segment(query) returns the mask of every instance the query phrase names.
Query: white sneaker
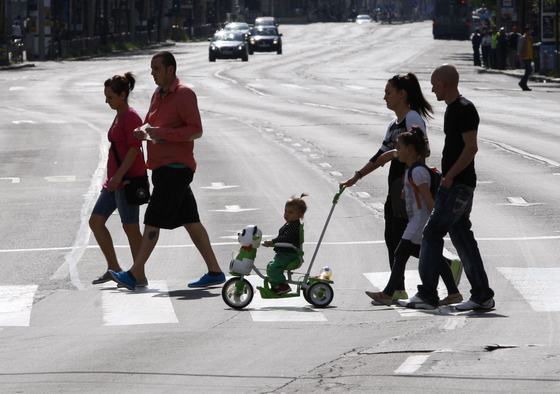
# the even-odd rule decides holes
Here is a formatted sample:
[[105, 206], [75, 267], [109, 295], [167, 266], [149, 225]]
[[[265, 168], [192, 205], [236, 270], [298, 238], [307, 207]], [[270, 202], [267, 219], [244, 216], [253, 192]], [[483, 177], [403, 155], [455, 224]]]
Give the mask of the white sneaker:
[[466, 311], [478, 309], [482, 309], [489, 310], [494, 309], [495, 305], [495, 301], [491, 297], [490, 299], [482, 303], [481, 304], [476, 302], [471, 299], [463, 303], [456, 305], [455, 308], [460, 311]]
[[414, 309], [419, 309], [432, 310], [437, 309], [437, 306], [434, 306], [426, 302], [416, 295], [414, 295], [414, 296], [407, 300], [400, 300], [399, 299], [398, 304], [407, 308]]

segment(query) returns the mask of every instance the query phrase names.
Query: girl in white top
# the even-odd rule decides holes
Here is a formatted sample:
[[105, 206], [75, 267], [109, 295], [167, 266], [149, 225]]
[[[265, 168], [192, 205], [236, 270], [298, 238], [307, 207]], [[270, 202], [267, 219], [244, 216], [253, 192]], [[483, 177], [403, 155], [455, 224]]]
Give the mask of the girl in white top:
[[[400, 134], [397, 143], [397, 152], [398, 160], [406, 164], [407, 168], [404, 179], [404, 191], [408, 220], [408, 224], [394, 254], [394, 260], [390, 278], [384, 290], [378, 293], [366, 291], [366, 294], [376, 301], [375, 305], [392, 305], [394, 292], [399, 283], [404, 282], [404, 275], [406, 264], [410, 256], [419, 257], [420, 247], [422, 239], [422, 231], [434, 206], [434, 197], [431, 192], [431, 175], [428, 169], [423, 165], [414, 166], [412, 173], [408, 175], [408, 169], [417, 161], [424, 162], [427, 149], [426, 146], [425, 135], [420, 127], [414, 125], [411, 131]], [[442, 278], [447, 288], [449, 294], [447, 298], [442, 301], [442, 305], [447, 304], [448, 299], [459, 303], [462, 299], [450, 269], [444, 270], [442, 274]], [[410, 181], [410, 177], [417, 188], [419, 200], [417, 202], [414, 191], [414, 187]], [[447, 258], [445, 263], [450, 264]]]

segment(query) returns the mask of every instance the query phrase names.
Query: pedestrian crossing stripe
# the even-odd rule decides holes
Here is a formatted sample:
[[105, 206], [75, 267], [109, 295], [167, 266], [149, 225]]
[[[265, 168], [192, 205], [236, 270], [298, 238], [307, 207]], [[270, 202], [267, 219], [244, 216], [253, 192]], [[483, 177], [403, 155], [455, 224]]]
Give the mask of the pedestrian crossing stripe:
[[[255, 292], [253, 300], [246, 308], [250, 313], [253, 321], [258, 322], [322, 322], [327, 321], [326, 316], [320, 311], [313, 308], [304, 298], [302, 293], [300, 297], [294, 297], [274, 299], [265, 299], [261, 298], [259, 292], [255, 287], [263, 285], [263, 280], [257, 276], [249, 276], [245, 277], [253, 286]], [[290, 285], [293, 291], [295, 291], [295, 285]]]
[[0, 326], [29, 326], [34, 296], [38, 287], [37, 285], [24, 285], [22, 286], [0, 286]]
[[521, 268], [499, 267], [497, 269], [514, 287], [517, 290], [536, 312], [556, 312], [560, 311], [560, 302], [556, 301], [560, 299], [560, 268]]
[[[134, 292], [124, 289], [117, 289], [114, 282], [109, 282], [104, 285], [104, 290], [102, 294], [103, 318], [103, 324], [106, 326], [114, 326], [148, 324], [162, 324], [179, 323], [169, 296], [168, 287], [166, 282], [161, 280], [155, 280], [149, 282], [149, 287], [145, 288], [137, 288]], [[114, 288], [114, 291], [108, 288]]]
[[[124, 289], [117, 289], [114, 283], [108, 282], [103, 287], [101, 296], [102, 300], [103, 326], [112, 326], [151, 324], [174, 324], [179, 323], [171, 300], [166, 282], [153, 280], [147, 289], [137, 289], [134, 293]], [[536, 312], [560, 312], [560, 303], [549, 302], [560, 298], [560, 268], [521, 268], [497, 267], [496, 269], [504, 276]], [[326, 322], [327, 318], [322, 311], [311, 306], [301, 297], [274, 299], [262, 299], [255, 287], [262, 285], [262, 279], [255, 276], [245, 277], [254, 285], [255, 293], [252, 303], [246, 308], [255, 322]], [[38, 285], [5, 285], [0, 287], [0, 327], [26, 327], [30, 325], [33, 302]], [[426, 312], [451, 315], [457, 312], [446, 306], [434, 311], [421, 311], [399, 307], [392, 307], [403, 316], [426, 316]], [[417, 270], [407, 270], [405, 273], [407, 294], [412, 297], [416, 292], [416, 285], [421, 283]], [[390, 272], [363, 273], [375, 288], [383, 289], [389, 278]], [[445, 296], [445, 287], [441, 283], [437, 291]], [[445, 324], [456, 325], [461, 322], [449, 322]], [[462, 287], [468, 288], [468, 283], [464, 283]], [[547, 295], [546, 299], [542, 298], [543, 293]]]

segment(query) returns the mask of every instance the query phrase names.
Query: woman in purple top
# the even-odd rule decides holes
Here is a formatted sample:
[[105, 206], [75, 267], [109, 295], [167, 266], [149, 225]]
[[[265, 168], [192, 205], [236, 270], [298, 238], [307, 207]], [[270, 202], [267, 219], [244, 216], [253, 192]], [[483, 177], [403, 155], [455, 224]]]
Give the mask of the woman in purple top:
[[[131, 177], [145, 175], [144, 159], [140, 149], [142, 143], [133, 136], [134, 129], [142, 125], [142, 120], [134, 109], [129, 107], [128, 100], [129, 93], [133, 90], [135, 83], [135, 75], [128, 71], [125, 75], [116, 75], [105, 81], [104, 86], [105, 102], [117, 113], [108, 133], [108, 138], [114, 148], [109, 148], [107, 168], [107, 178], [104, 184], [90, 218], [89, 225], [107, 261], [108, 268], [117, 272], [121, 272], [110, 233], [106, 226], [107, 220], [117, 209], [124, 229], [128, 239], [133, 259], [135, 259], [140, 247], [142, 237], [139, 224], [139, 206], [129, 204], [126, 200], [122, 180], [125, 175]], [[94, 280], [92, 284], [100, 284], [111, 280], [110, 275], [106, 272]], [[120, 165], [115, 157], [115, 149], [119, 157]]]

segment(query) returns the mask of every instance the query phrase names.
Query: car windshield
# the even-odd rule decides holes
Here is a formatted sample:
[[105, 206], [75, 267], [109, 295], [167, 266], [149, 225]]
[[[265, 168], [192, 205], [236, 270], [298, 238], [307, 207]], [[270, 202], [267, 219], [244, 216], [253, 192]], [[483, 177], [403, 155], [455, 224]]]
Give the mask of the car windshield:
[[243, 38], [241, 33], [230, 32], [226, 33], [225, 32], [221, 32], [215, 34], [212, 41], [243, 41]]
[[253, 35], [266, 36], [276, 36], [277, 34], [276, 29], [272, 28], [268, 28], [270, 29], [259, 29], [254, 32]]
[[249, 26], [245, 23], [228, 23], [224, 28], [224, 30], [229, 31], [248, 30], [249, 28]]
[[360, 15], [356, 18], [359, 19], [367, 20], [371, 19], [369, 15]]

